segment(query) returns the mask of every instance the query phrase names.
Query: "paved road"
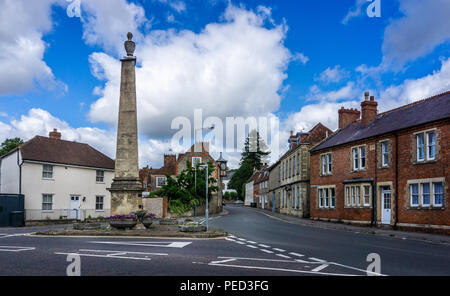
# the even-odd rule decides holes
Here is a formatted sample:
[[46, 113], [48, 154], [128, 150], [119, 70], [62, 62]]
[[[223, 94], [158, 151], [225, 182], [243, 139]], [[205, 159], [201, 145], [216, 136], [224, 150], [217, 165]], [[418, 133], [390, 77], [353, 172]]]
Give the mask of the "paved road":
[[210, 222], [211, 226], [228, 231], [232, 235], [224, 239], [203, 240], [175, 239], [162, 239], [67, 237], [36, 237], [25, 234], [36, 231], [36, 228], [6, 229], [0, 228], [0, 275], [65, 275], [70, 254], [76, 254], [80, 259], [81, 275], [188, 275], [229, 276], [243, 275], [250, 276], [275, 275], [283, 276], [314, 275], [366, 275], [366, 258], [369, 253], [375, 252], [381, 256], [381, 273], [389, 275], [450, 275], [450, 246], [389, 238], [294, 225], [275, 219], [255, 210], [241, 207], [226, 206], [230, 214], [213, 218]]

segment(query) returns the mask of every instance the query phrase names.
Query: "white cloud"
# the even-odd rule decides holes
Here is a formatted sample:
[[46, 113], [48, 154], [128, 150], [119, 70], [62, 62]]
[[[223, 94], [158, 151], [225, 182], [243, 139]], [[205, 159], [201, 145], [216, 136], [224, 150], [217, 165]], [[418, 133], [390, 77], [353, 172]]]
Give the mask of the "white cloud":
[[60, 2], [60, 0], [43, 0], [37, 1], [15, 0], [0, 0], [0, 95], [15, 94], [19, 94], [39, 86], [51, 90], [57, 87], [66, 88], [61, 82], [56, 81], [51, 69], [43, 60], [45, 49], [47, 45], [42, 39], [43, 35], [52, 30], [51, 9], [52, 5]]
[[[153, 31], [137, 44], [137, 56], [141, 66], [136, 69], [139, 129], [147, 138], [160, 138], [169, 136], [171, 120], [178, 116], [193, 117], [194, 108], [202, 108], [204, 117], [211, 116], [253, 116], [264, 115], [278, 109], [281, 99], [278, 91], [282, 89], [288, 63], [292, 60], [292, 55], [283, 44], [286, 33], [285, 25], [267, 26], [270, 17], [265, 10], [260, 9], [256, 12], [250, 11], [230, 5], [223, 16], [223, 22], [209, 24], [199, 33], [183, 30]], [[104, 53], [93, 53], [90, 59], [95, 76], [107, 80], [101, 90], [102, 97], [90, 106], [89, 118], [94, 122], [104, 122], [115, 127], [117, 116], [118, 106], [120, 79], [120, 65], [118, 61]]]
[[343, 24], [347, 24], [348, 23], [350, 19], [361, 16], [363, 12], [363, 8], [362, 10], [364, 4], [367, 3], [367, 0], [356, 0], [355, 4], [350, 8], [347, 14], [342, 21]]
[[[348, 82], [347, 85], [336, 90], [325, 92], [319, 89], [317, 86], [312, 88], [307, 96], [308, 99], [317, 102], [303, 106], [299, 112], [293, 113], [281, 124], [285, 130], [293, 129], [297, 131], [311, 129], [316, 123], [320, 122], [333, 130], [338, 127], [338, 109], [342, 106], [349, 108], [356, 108], [360, 110], [360, 103], [363, 98], [364, 86], [356, 85], [352, 82]], [[423, 77], [416, 79], [409, 79], [400, 84], [387, 87], [377, 91], [370, 90], [371, 95], [375, 95], [378, 104], [379, 113], [445, 92], [450, 90], [450, 58], [442, 61], [441, 69]], [[343, 101], [336, 102], [338, 99]]]
[[435, 0], [431, 1], [415, 0], [400, 0], [400, 10], [404, 16], [398, 19], [391, 20], [384, 33], [383, 52], [383, 63], [389, 65], [393, 64], [394, 67], [401, 67], [409, 61], [412, 61], [429, 53], [439, 45], [450, 39], [450, 1], [446, 0]]
[[186, 11], [186, 5], [184, 1], [178, 0], [157, 0], [160, 2], [168, 5], [174, 10], [179, 13]]
[[134, 35], [134, 40], [139, 42], [143, 38], [139, 30], [142, 26], [148, 28], [150, 24], [145, 15], [145, 11], [141, 6], [131, 3], [126, 0], [90, 0], [81, 2], [82, 6], [83, 37], [88, 45], [97, 45], [101, 46], [106, 50], [115, 54], [123, 53], [123, 43], [126, 39], [127, 32], [132, 32]]
[[295, 61], [299, 61], [303, 64], [305, 64], [309, 61], [309, 57], [306, 56], [302, 53], [297, 53], [293, 56], [292, 60]]
[[349, 72], [344, 69], [342, 69], [340, 65], [337, 65], [333, 68], [329, 67], [320, 74], [318, 78], [317, 76], [314, 80], [319, 81], [327, 84], [331, 83], [335, 83], [339, 82], [345, 78], [349, 77]]

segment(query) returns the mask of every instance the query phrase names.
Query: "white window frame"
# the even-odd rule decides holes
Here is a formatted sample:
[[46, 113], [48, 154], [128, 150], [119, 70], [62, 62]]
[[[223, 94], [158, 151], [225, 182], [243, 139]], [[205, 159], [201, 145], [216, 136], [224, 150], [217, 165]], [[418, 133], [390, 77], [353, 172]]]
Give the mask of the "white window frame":
[[[165, 177], [155, 177], [155, 181], [156, 185], [157, 188], [161, 188], [165, 185], [167, 184], [167, 178]], [[160, 179], [164, 179], [164, 185], [159, 185], [159, 181]]]
[[351, 206], [351, 202], [350, 187], [348, 186], [345, 187], [346, 200], [346, 204], [349, 208]]
[[[431, 203], [431, 188], [430, 183], [426, 182], [424, 183], [420, 183], [421, 195], [420, 193], [421, 199], [421, 205], [425, 207], [429, 207]], [[424, 188], [427, 184], [428, 188], [428, 203], [425, 203], [425, 197]]]
[[[367, 207], [368, 206], [370, 206], [371, 202], [371, 186], [367, 185], [362, 185], [363, 193], [363, 205]], [[366, 195], [366, 190], [364, 189], [368, 188], [369, 192], [368, 190], [368, 195]], [[366, 197], [368, 197], [367, 203], [366, 201]]]
[[[427, 160], [435, 160], [436, 158], [436, 132], [433, 130], [425, 133], [426, 135], [426, 156]], [[434, 141], [431, 146], [430, 141], [429, 135], [433, 134], [433, 139]], [[430, 157], [430, 152], [432, 146], [434, 149], [434, 153], [432, 157]]]
[[[433, 192], [432, 196], [433, 206], [436, 207], [441, 207], [443, 206], [444, 194], [444, 183], [442, 182], [432, 182], [432, 186]], [[439, 193], [441, 196], [441, 201], [440, 203], [436, 203], [436, 191], [435, 186], [436, 184], [440, 184], [441, 186], [441, 190], [443, 190]]]
[[382, 167], [388, 167], [389, 165], [389, 141], [387, 140], [381, 142], [381, 153], [382, 163]]
[[359, 186], [355, 186], [356, 196], [356, 203], [357, 207], [360, 207], [361, 205], [361, 187]]
[[324, 195], [325, 204], [325, 208], [329, 208], [330, 204], [329, 188], [328, 190], [328, 188], [324, 188], [325, 196]]
[[[195, 168], [197, 163], [202, 164], [203, 162], [203, 158], [200, 156], [193, 156], [191, 159], [192, 164], [191, 162], [191, 164], [193, 168]], [[195, 161], [197, 160], [201, 160], [199, 162]]]
[[[364, 170], [366, 168], [367, 160], [366, 147], [364, 146], [360, 146], [358, 150], [359, 150], [359, 170]], [[364, 157], [361, 156], [363, 155], [362, 151], [364, 151]], [[363, 159], [364, 161], [364, 166], [363, 163]]]
[[[104, 183], [105, 171], [101, 170], [96, 170], [96, 183], [100, 183], [102, 184]], [[100, 173], [102, 174], [99, 174]]]
[[323, 201], [324, 196], [323, 193], [323, 189], [321, 188], [318, 189], [319, 204], [319, 208], [323, 208], [324, 204], [324, 199]]
[[[416, 142], [417, 156], [417, 160], [418, 162], [422, 162], [425, 161], [426, 157], [425, 140], [425, 136], [423, 132], [421, 133], [416, 134]], [[420, 149], [424, 150], [423, 151], [423, 158], [420, 158]], [[423, 139], [423, 141], [422, 145], [419, 145], [419, 139]]]
[[[336, 206], [336, 191], [334, 187], [330, 187], [332, 188], [329, 188], [330, 192], [330, 208], [334, 209]], [[333, 193], [334, 191], [334, 195]]]
[[[420, 187], [420, 183], [412, 183], [414, 184], [410, 184], [410, 206], [413, 207], [419, 207], [420, 203], [420, 194], [419, 189]], [[417, 204], [413, 203], [413, 186], [417, 186], [417, 194], [414, 195], [417, 195]]]
[[[49, 179], [49, 180], [53, 179], [54, 175], [54, 166], [52, 165], [47, 164], [43, 164], [42, 173], [42, 178], [45, 179]], [[46, 177], [45, 174], [50, 174], [50, 177]], [[46, 169], [47, 167], [47, 171]]]
[[[53, 212], [53, 194], [42, 194], [42, 212]], [[44, 205], [50, 205], [50, 209], [44, 209]], [[45, 198], [46, 197], [50, 197], [50, 202], [44, 200]]]
[[[95, 208], [97, 212], [103, 212], [104, 210], [104, 201], [105, 197], [100, 195], [97, 195], [95, 201]], [[100, 204], [101, 206], [101, 208], [97, 208]], [[99, 202], [99, 198], [101, 198], [101, 202]]]

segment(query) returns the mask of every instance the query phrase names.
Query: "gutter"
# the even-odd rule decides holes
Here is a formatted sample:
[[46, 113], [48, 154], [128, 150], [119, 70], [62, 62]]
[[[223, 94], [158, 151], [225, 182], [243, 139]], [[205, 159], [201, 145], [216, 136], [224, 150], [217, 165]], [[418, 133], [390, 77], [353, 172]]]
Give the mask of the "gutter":
[[397, 229], [398, 219], [399, 221], [398, 214], [398, 203], [399, 197], [398, 199], [399, 194], [398, 187], [398, 161], [399, 163], [398, 156], [398, 136], [397, 131], [395, 134], [394, 132], [395, 138], [395, 143], [396, 147], [395, 152], [395, 160], [396, 158], [395, 165], [395, 220], [394, 229]]

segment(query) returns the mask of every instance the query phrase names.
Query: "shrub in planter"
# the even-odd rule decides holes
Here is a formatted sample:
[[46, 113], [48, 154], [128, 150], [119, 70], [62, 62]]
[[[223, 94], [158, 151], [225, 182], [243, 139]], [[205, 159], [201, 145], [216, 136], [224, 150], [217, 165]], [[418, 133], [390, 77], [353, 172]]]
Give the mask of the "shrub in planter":
[[153, 222], [153, 220], [155, 217], [155, 215], [151, 213], [146, 214], [143, 218], [142, 221], [142, 222], [145, 227], [145, 228], [149, 229]]
[[111, 216], [110, 219], [109, 223], [111, 227], [118, 229], [130, 229], [137, 225], [137, 219], [135, 215], [117, 215], [115, 216]]

